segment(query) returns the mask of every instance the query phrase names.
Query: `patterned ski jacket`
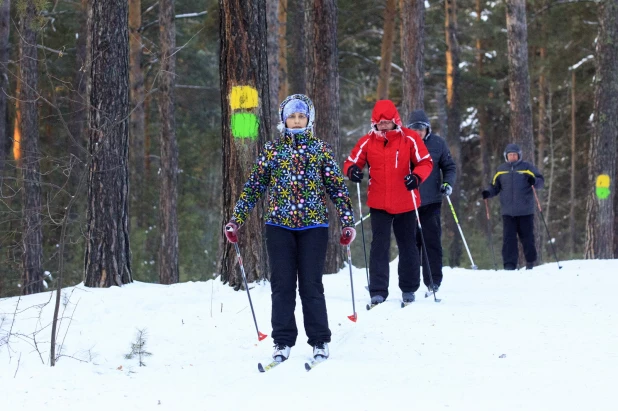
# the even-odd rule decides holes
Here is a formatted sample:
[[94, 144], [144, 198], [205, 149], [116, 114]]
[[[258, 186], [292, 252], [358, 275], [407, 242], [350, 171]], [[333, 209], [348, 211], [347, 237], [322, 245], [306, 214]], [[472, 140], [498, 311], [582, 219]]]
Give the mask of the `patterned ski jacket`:
[[[415, 210], [411, 194], [404, 184], [404, 178], [412, 172], [418, 176], [421, 183], [429, 176], [433, 167], [433, 162], [429, 153], [419, 134], [412, 130], [402, 127], [402, 123], [396, 107], [390, 100], [379, 100], [373, 109], [371, 131], [359, 140], [344, 163], [344, 172], [346, 176], [351, 165], [355, 164], [362, 170], [367, 163], [369, 171], [367, 205], [372, 208], [383, 210], [391, 214], [398, 214]], [[396, 125], [396, 129], [384, 132], [377, 131], [376, 124], [383, 119], [393, 120]], [[421, 203], [419, 191], [415, 188], [414, 192], [417, 208]]]
[[541, 189], [544, 185], [544, 179], [536, 167], [529, 163], [521, 160], [521, 155], [518, 161], [513, 163], [506, 162], [499, 166], [490, 186], [488, 189], [491, 197], [500, 194], [501, 214], [509, 216], [519, 216], [535, 214], [535, 201], [533, 192], [531, 186], [528, 181], [528, 177], [532, 175], [536, 177], [535, 189]]
[[331, 148], [327, 143], [315, 137], [312, 130], [314, 116], [314, 109], [311, 100], [303, 95], [292, 95], [281, 103], [280, 116], [285, 105], [291, 98], [302, 98], [310, 108], [309, 125], [300, 133], [293, 133], [283, 127], [282, 135], [278, 140], [267, 142], [258, 157], [233, 212], [232, 220], [240, 226], [244, 224], [249, 214], [265, 191], [268, 189], [268, 209], [266, 217], [266, 224], [297, 230], [319, 227], [328, 227], [328, 215], [326, 201], [326, 194], [331, 198], [338, 213], [342, 227], [354, 227], [354, 216], [348, 190]]

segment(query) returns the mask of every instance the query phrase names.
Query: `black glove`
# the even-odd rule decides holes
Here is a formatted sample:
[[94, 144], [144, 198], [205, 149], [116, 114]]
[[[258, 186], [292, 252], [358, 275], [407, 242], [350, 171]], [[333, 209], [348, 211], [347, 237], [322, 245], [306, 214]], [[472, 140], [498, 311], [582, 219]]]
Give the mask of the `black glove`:
[[443, 183], [441, 187], [440, 186], [440, 191], [442, 194], [442, 195], [446, 197], [451, 195], [452, 193], [452, 187], [447, 183]]
[[532, 175], [529, 175], [528, 178], [528, 183], [533, 187], [536, 182], [536, 177]]
[[409, 174], [404, 178], [404, 182], [407, 190], [411, 191], [417, 188], [418, 188], [420, 180], [418, 176], [414, 174]]
[[490, 196], [490, 192], [487, 190], [483, 190], [482, 193], [482, 198], [484, 199], [488, 199]]
[[359, 167], [355, 164], [354, 164], [349, 167], [348, 172], [348, 177], [352, 182], [359, 183], [361, 182], [364, 176], [364, 174]]

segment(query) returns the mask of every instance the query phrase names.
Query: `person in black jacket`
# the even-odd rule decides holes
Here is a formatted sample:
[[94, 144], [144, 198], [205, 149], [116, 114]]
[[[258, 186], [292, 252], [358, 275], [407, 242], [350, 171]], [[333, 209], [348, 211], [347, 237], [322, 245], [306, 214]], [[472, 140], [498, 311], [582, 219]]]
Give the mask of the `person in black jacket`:
[[482, 191], [483, 200], [500, 194], [501, 211], [503, 222], [503, 245], [502, 252], [504, 269], [513, 270], [517, 269], [518, 253], [517, 235], [522, 244], [526, 261], [526, 269], [532, 269], [537, 258], [534, 235], [534, 224], [535, 200], [532, 188], [541, 189], [544, 185], [544, 179], [536, 167], [529, 163], [522, 160], [522, 152], [517, 144], [508, 144], [504, 150], [505, 163], [499, 166], [488, 189]]
[[432, 132], [429, 120], [424, 110], [415, 110], [410, 114], [408, 128], [417, 131], [423, 139], [433, 161], [434, 166], [430, 175], [420, 186], [421, 205], [418, 210], [423, 230], [423, 235], [427, 251], [428, 261], [422, 257], [422, 244], [420, 234], [417, 230], [416, 240], [422, 262], [424, 283], [431, 292], [431, 282], [429, 276], [430, 269], [434, 290], [438, 291], [443, 279], [442, 266], [443, 252], [441, 242], [441, 205], [443, 197], [451, 195], [456, 176], [456, 165], [451, 156], [450, 151], [444, 139], [438, 135]]

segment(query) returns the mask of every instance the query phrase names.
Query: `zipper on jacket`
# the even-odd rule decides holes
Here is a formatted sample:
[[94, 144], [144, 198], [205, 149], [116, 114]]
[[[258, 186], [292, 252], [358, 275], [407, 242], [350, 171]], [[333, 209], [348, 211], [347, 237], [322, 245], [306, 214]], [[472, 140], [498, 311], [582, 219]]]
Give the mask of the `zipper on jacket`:
[[396, 157], [395, 168], [398, 168], [398, 156], [399, 150], [397, 150], [396, 153]]

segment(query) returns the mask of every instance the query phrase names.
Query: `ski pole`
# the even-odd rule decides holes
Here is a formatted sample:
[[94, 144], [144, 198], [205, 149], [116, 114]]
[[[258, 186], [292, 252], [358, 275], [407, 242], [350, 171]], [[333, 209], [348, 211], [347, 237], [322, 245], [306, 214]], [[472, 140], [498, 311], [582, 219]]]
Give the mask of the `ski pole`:
[[418, 210], [415, 195], [413, 191], [411, 191], [411, 194], [414, 206], [418, 224], [418, 226], [421, 238], [422, 246], [425, 258], [428, 264], [428, 273], [432, 290], [433, 292], [434, 300], [436, 303], [441, 301], [441, 299], [437, 299], [433, 280], [426, 247], [422, 229], [422, 227]]
[[472, 267], [471, 268], [475, 270], [478, 268], [474, 263], [468, 246], [466, 241], [462, 230], [460, 225], [454, 208], [449, 196], [446, 196], [447, 199], [455, 221], [457, 225], [458, 229], [463, 241], [470, 260], [471, 262]]
[[367, 215], [355, 222], [355, 227], [359, 225], [360, 223], [361, 225], [361, 222], [366, 220], [367, 219], [371, 216], [369, 212]]
[[550, 233], [547, 225], [545, 221], [540, 203], [534, 186], [531, 186], [533, 191], [536, 202], [542, 219], [548, 235], [550, 244], [555, 258], [559, 268], [560, 270], [562, 267], [559, 262], [553, 243], [552, 237]]
[[492, 232], [490, 220], [490, 215], [489, 211], [488, 200], [484, 199], [486, 210], [487, 221], [488, 233], [488, 238], [490, 245], [494, 267], [494, 268], [497, 272], [497, 266], [494, 249], [492, 236]]
[[355, 308], [355, 301], [354, 292], [353, 279], [352, 270], [351, 253], [350, 246], [348, 243], [347, 248], [347, 255], [350, 274], [351, 289], [352, 299], [353, 310], [353, 314], [348, 316], [348, 317], [351, 321], [356, 322], [357, 320], [357, 314]]
[[366, 248], [364, 232], [363, 217], [362, 210], [362, 206], [360, 190], [360, 183], [357, 183], [357, 191], [358, 197], [359, 211], [361, 227], [362, 239], [364, 255], [366, 272], [367, 284], [367, 290], [369, 287], [369, 281], [370, 283], [368, 268]]
[[[260, 332], [258, 327], [256, 318], [250, 295], [249, 287], [248, 286], [245, 272], [238, 244], [234, 243], [235, 248], [238, 261], [241, 271], [242, 276], [247, 293], [256, 330], [257, 332], [259, 342], [263, 340], [268, 336]], [[226, 230], [229, 231], [233, 231], [232, 227], [227, 227]]]

